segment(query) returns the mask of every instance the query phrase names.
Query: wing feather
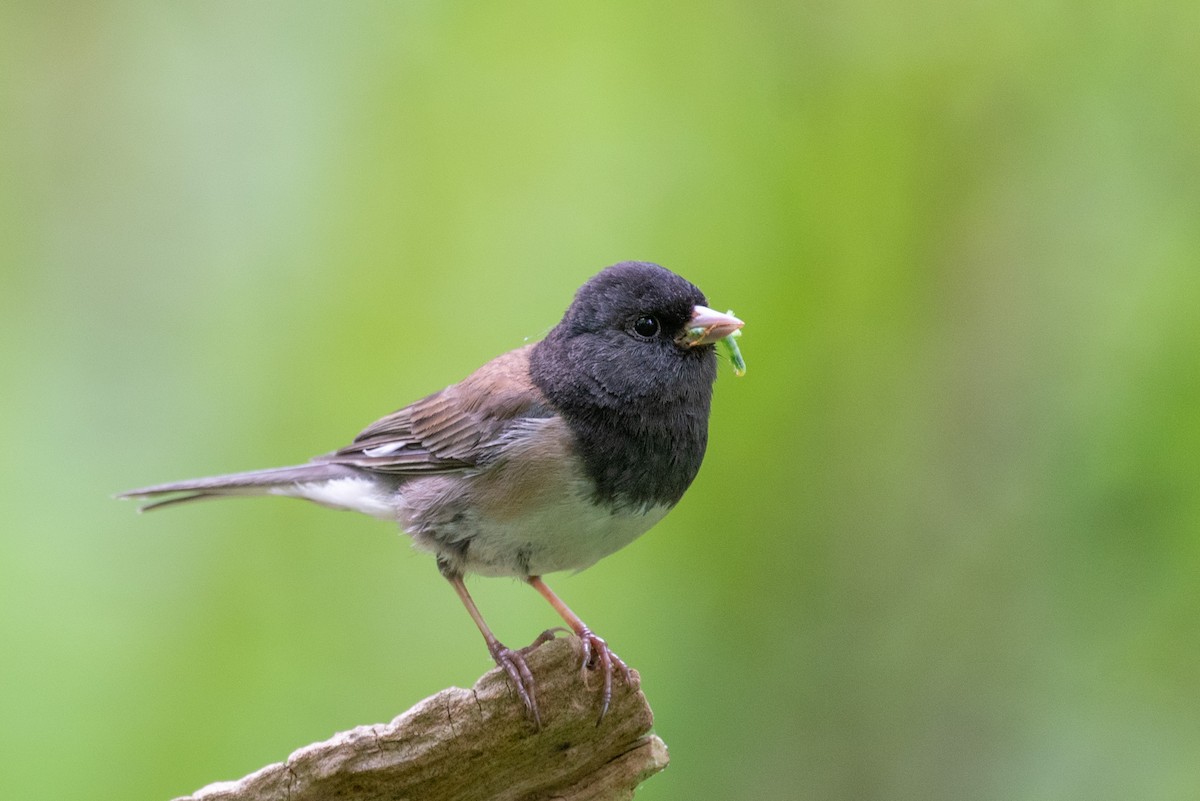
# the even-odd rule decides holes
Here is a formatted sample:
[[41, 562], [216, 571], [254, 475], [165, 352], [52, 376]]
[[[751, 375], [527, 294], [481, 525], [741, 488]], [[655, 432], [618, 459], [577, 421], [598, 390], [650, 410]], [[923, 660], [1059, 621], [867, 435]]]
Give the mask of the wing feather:
[[550, 417], [555, 413], [529, 377], [529, 345], [495, 358], [459, 383], [424, 398], [376, 421], [361, 432], [351, 444], [317, 460], [350, 465], [382, 473], [412, 475], [463, 471], [489, 462], [505, 440], [505, 434], [523, 419]]

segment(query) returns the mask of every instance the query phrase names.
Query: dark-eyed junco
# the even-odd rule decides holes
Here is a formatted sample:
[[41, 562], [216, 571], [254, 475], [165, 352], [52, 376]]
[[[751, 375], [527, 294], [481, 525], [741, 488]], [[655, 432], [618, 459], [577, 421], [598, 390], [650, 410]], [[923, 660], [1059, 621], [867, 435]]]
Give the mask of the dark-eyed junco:
[[296, 497], [397, 522], [419, 549], [435, 553], [439, 570], [453, 586], [481, 632], [496, 663], [504, 668], [536, 724], [540, 722], [533, 680], [522, 652], [506, 648], [491, 633], [464, 585], [464, 573], [519, 577], [542, 594], [582, 640], [585, 667], [600, 667], [605, 684], [600, 719], [609, 707], [614, 666], [629, 674], [623, 662], [541, 580], [547, 572], [582, 569], [631, 542], [660, 520], [681, 498], [698, 471], [705, 452], [711, 395], [717, 366], [713, 344], [743, 327], [740, 319], [707, 308], [705, 296], [689, 282], [654, 263], [626, 262], [605, 268], [579, 289], [563, 318], [542, 341], [500, 355], [459, 382], [382, 418], [361, 432], [350, 445], [301, 465], [162, 484], [125, 492], [120, 497], [155, 498], [144, 510], [197, 499], [245, 495], [275, 495]]

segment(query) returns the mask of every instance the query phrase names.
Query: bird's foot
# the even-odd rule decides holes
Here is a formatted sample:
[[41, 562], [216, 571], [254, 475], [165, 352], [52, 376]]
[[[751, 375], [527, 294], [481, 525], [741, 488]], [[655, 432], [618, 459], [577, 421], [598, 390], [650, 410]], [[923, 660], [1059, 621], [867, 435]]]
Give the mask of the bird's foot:
[[504, 669], [517, 692], [536, 728], [540, 731], [542, 727], [539, 711], [536, 700], [534, 678], [525, 660], [525, 652], [535, 647], [538, 642], [528, 648], [515, 651], [496, 641], [489, 645], [489, 652], [498, 666]]
[[539, 647], [557, 638], [558, 633], [572, 634], [571, 630], [561, 626], [557, 626], [546, 630], [539, 634], [532, 643], [518, 650], [523, 655], [527, 655], [531, 653]]
[[602, 673], [604, 682], [601, 709], [597, 722], [597, 726], [602, 722], [610, 706], [612, 694], [612, 681], [614, 668], [621, 672], [627, 684], [632, 685], [633, 679], [631, 670], [621, 658], [609, 648], [605, 640], [594, 634], [590, 629], [583, 627], [577, 634], [581, 640], [583, 655], [581, 669], [584, 673], [586, 683], [586, 671], [599, 669]]

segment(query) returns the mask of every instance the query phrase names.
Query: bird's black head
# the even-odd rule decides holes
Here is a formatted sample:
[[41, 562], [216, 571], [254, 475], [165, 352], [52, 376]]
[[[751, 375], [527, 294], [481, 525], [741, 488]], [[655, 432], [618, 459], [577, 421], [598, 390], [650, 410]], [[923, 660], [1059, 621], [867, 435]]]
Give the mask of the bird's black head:
[[606, 499], [624, 503], [675, 503], [699, 469], [705, 447], [712, 388], [717, 369], [713, 343], [741, 323], [707, 309], [705, 295], [691, 283], [656, 264], [625, 261], [607, 268], [582, 285], [560, 323], [532, 350], [531, 377], [576, 432], [584, 460]]

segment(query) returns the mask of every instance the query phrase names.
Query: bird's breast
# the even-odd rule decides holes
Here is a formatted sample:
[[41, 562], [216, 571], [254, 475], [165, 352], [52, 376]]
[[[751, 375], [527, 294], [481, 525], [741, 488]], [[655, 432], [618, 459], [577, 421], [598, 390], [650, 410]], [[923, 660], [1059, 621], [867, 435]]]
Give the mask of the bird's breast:
[[400, 522], [419, 548], [434, 551], [452, 570], [488, 575], [532, 576], [563, 570], [579, 570], [624, 547], [661, 520], [670, 507], [666, 505], [615, 505], [598, 500], [594, 481], [583, 466], [571, 435], [560, 417], [535, 420], [502, 447], [500, 456], [487, 466], [467, 474], [424, 477], [401, 487]]

